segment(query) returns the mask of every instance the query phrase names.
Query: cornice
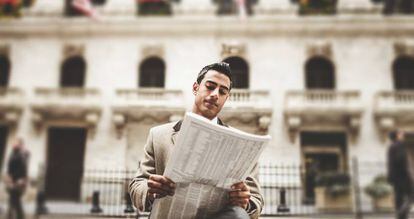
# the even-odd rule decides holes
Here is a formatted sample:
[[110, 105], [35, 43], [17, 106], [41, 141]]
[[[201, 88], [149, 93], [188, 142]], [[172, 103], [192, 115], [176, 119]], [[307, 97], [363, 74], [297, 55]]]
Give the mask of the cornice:
[[310, 16], [304, 17], [289, 15], [284, 16], [260, 16], [250, 17], [245, 20], [241, 20], [237, 17], [182, 17], [178, 16], [168, 17], [135, 17], [131, 18], [125, 17], [104, 17], [100, 20], [96, 21], [86, 18], [26, 18], [0, 21], [0, 37], [50, 36], [81, 37], [86, 36], [113, 37], [132, 36], [143, 37], [166, 36], [170, 37], [181, 36], [193, 36], [197, 35], [221, 37], [265, 37], [269, 36], [310, 37], [402, 37], [414, 35], [414, 16], [393, 16], [385, 17], [381, 15], [348, 15], [326, 16]]

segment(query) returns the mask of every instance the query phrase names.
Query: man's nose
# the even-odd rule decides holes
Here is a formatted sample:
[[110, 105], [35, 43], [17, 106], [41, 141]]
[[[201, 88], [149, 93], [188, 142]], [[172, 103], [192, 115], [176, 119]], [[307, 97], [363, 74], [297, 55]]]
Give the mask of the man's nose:
[[214, 98], [218, 99], [219, 93], [219, 89], [214, 89], [210, 94], [210, 96], [214, 97]]

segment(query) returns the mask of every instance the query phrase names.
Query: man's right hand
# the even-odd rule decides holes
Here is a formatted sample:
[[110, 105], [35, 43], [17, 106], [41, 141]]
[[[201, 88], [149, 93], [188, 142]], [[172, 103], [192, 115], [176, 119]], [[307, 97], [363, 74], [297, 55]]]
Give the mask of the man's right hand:
[[171, 180], [164, 176], [160, 175], [152, 174], [154, 175], [150, 175], [148, 180], [147, 183], [149, 189], [148, 192], [149, 197], [153, 200], [157, 198], [161, 198], [166, 196], [169, 195], [174, 195], [176, 184]]

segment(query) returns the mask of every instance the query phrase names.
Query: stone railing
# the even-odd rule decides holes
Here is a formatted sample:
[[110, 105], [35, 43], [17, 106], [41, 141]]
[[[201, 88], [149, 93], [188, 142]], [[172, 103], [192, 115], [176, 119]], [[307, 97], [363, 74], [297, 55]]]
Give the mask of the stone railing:
[[374, 101], [374, 113], [378, 127], [381, 132], [382, 139], [384, 142], [387, 138], [387, 133], [397, 127], [404, 127], [413, 123], [413, 117], [411, 116], [414, 111], [414, 91], [381, 91], [376, 94]]
[[24, 102], [23, 97], [23, 93], [20, 89], [16, 88], [0, 88], [0, 114], [2, 118], [2, 122], [11, 123], [15, 124], [18, 120], [20, 117], [23, 107]]
[[85, 88], [37, 88], [35, 91], [35, 105], [40, 106], [47, 106], [51, 105], [56, 106], [69, 106], [71, 107], [82, 106], [99, 105], [101, 101], [100, 100], [100, 94], [97, 89]]
[[301, 111], [306, 112], [310, 110], [328, 110], [351, 111], [361, 108], [359, 100], [359, 92], [355, 91], [346, 91], [324, 90], [309, 90], [307, 91], [291, 91], [287, 93], [285, 101], [285, 106], [286, 110], [291, 111]]
[[237, 108], [241, 107], [254, 108], [271, 108], [272, 106], [271, 107], [270, 95], [268, 91], [253, 91], [245, 89], [232, 89], [231, 92], [229, 99], [226, 103], [224, 107], [227, 108]]
[[377, 94], [375, 98], [375, 106], [374, 106], [376, 111], [382, 111], [384, 112], [388, 111], [409, 110], [414, 111], [414, 91], [382, 91]]
[[161, 88], [142, 88], [138, 89], [125, 89], [117, 90], [116, 95], [117, 93], [117, 106], [161, 106], [165, 107], [174, 106], [183, 106], [183, 95], [181, 90], [169, 90]]
[[16, 88], [0, 88], [0, 108], [7, 109], [19, 109], [22, 107], [23, 103], [23, 93], [20, 89]]

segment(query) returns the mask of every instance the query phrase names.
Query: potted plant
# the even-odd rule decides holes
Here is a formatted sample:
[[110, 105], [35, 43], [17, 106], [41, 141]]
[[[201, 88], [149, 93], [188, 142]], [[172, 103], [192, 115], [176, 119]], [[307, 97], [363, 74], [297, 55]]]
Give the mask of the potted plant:
[[372, 198], [372, 204], [375, 211], [391, 211], [393, 208], [393, 204], [392, 188], [390, 184], [388, 183], [385, 175], [378, 175], [370, 184], [366, 186], [364, 190], [366, 194]]
[[0, 2], [0, 18], [5, 17], [19, 17], [21, 14], [21, 7], [22, 5], [20, 0], [3, 0], [1, 1]]
[[315, 182], [316, 186], [315, 191], [315, 201], [316, 207], [319, 211], [342, 212], [348, 212], [352, 210], [352, 202], [350, 188], [350, 176], [345, 173], [322, 173], [317, 176]]

